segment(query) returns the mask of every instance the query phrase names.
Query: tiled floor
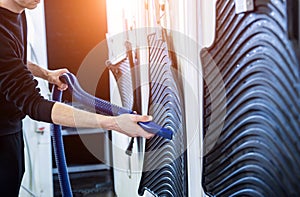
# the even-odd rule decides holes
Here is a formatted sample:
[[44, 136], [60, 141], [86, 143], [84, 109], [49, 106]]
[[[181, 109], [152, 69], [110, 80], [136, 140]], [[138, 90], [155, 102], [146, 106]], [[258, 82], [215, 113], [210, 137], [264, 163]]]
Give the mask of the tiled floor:
[[97, 193], [91, 194], [86, 195], [85, 197], [115, 197], [115, 195], [112, 191], [108, 191], [108, 192]]
[[[71, 185], [73, 194], [74, 197], [113, 197], [115, 196], [113, 190], [113, 184], [112, 175], [110, 171], [104, 170], [106, 171], [97, 171], [81, 173], [72, 174], [68, 175], [70, 176]], [[57, 176], [53, 176], [54, 182], [54, 196], [56, 197], [60, 197], [61, 193], [59, 184]]]

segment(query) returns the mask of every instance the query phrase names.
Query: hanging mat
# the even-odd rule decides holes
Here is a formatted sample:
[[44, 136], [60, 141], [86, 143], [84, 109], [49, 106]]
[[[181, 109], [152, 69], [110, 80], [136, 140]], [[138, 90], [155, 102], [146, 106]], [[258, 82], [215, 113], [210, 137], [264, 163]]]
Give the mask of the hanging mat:
[[162, 39], [157, 37], [156, 33], [155, 33], [148, 36], [149, 53], [149, 71], [150, 87], [149, 114], [153, 115], [154, 121], [166, 128], [172, 130], [174, 134], [172, 140], [169, 140], [156, 136], [146, 141], [144, 164], [141, 180], [138, 192], [140, 196], [144, 194], [145, 189], [157, 196], [183, 197], [187, 197], [187, 178], [185, 144], [186, 137], [184, 123], [184, 115], [182, 93], [180, 82], [177, 72], [172, 63], [169, 57], [169, 52], [166, 42]]
[[205, 86], [204, 91], [204, 152], [202, 184], [206, 193], [211, 196], [298, 196], [300, 192], [300, 128], [299, 65], [294, 46], [295, 41], [290, 39], [289, 20], [299, 20], [289, 18], [287, 12], [288, 4], [294, 1], [264, 0], [254, 0], [254, 11], [235, 14], [235, 2], [231, 0], [218, 0], [216, 8], [216, 37], [212, 46], [201, 51]]

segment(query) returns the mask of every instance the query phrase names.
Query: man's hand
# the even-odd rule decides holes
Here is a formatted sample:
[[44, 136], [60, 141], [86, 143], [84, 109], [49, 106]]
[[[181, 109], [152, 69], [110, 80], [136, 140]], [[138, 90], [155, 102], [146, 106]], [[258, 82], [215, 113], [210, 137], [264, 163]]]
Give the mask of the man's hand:
[[58, 69], [56, 70], [48, 70], [48, 75], [47, 80], [48, 82], [57, 86], [58, 86], [58, 89], [62, 91], [66, 90], [68, 88], [67, 84], [63, 83], [59, 78], [62, 74], [70, 72], [66, 69]]
[[142, 115], [127, 114], [123, 114], [118, 116], [113, 117], [114, 121], [113, 130], [115, 130], [127, 135], [128, 136], [132, 137], [136, 137], [140, 136], [148, 139], [154, 136], [154, 134], [146, 132], [146, 131], [136, 123], [141, 122], [147, 122], [152, 120], [153, 119], [152, 116]]
[[63, 74], [69, 72], [68, 69], [63, 68], [65, 69], [49, 70], [45, 69], [36, 64], [29, 61], [27, 63], [27, 67], [35, 77], [38, 77], [48, 81], [48, 82], [52, 84], [57, 85], [59, 90], [65, 90], [68, 88], [67, 84], [65, 84], [58, 78]]

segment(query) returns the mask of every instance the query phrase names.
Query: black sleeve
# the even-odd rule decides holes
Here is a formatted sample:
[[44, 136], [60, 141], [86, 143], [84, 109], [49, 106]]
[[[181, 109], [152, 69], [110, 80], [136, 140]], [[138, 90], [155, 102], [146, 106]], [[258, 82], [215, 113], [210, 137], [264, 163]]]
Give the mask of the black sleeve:
[[15, 104], [24, 114], [29, 115], [33, 119], [46, 122], [52, 123], [51, 114], [52, 109], [54, 102], [44, 99], [39, 92], [39, 90], [37, 87], [37, 82], [31, 73], [27, 68], [22, 59], [18, 57], [17, 50], [16, 52], [13, 48], [14, 43], [0, 36], [1, 43], [0, 50], [0, 92], [5, 96], [6, 100]]

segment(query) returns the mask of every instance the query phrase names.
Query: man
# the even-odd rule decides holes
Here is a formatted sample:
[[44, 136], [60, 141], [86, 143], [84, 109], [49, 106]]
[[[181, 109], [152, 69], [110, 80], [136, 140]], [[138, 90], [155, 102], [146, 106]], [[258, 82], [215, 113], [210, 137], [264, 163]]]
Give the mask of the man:
[[33, 76], [42, 78], [58, 86], [62, 91], [68, 87], [59, 80], [59, 76], [68, 71], [63, 69], [52, 71], [44, 69], [26, 60], [27, 47], [27, 29], [24, 9], [34, 9], [41, 0], [0, 0], [0, 196], [7, 196], [11, 197], [18, 196], [20, 186], [24, 171], [24, 159], [22, 129], [22, 120], [26, 114], [36, 120], [72, 127], [80, 127], [101, 128], [118, 131], [132, 137], [139, 136], [150, 138], [153, 134], [148, 133], [138, 126], [137, 122], [145, 122], [151, 120], [151, 116], [130, 115], [130, 114], [113, 117], [105, 116], [79, 110], [64, 104], [47, 100], [40, 95], [37, 87], [37, 83]]

